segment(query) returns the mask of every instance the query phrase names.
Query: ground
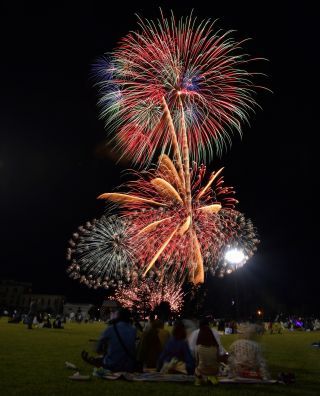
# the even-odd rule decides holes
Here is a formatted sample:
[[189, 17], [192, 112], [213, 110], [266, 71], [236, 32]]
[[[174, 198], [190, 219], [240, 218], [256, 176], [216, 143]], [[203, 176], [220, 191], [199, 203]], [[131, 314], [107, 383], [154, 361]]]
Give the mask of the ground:
[[[39, 329], [27, 330], [25, 325], [19, 324], [8, 324], [7, 319], [0, 319], [0, 389], [2, 395], [29, 396], [55, 395], [59, 396], [106, 395], [154, 396], [163, 395], [187, 396], [192, 395], [235, 395], [239, 396], [252, 395], [262, 396], [271, 395], [300, 395], [307, 396], [320, 394], [320, 383], [319, 379], [320, 365], [320, 349], [311, 348], [311, 342], [320, 340], [320, 332], [290, 332], [280, 335], [264, 335], [261, 340], [270, 371], [274, 378], [281, 371], [296, 373], [296, 383], [291, 385], [220, 385], [216, 387], [196, 387], [192, 384], [146, 383], [134, 383], [122, 381], [108, 381], [97, 378], [87, 382], [78, 382], [67, 379], [73, 372], [65, 368], [65, 360], [75, 363], [83, 374], [88, 374], [92, 372], [91, 367], [81, 361], [80, 352], [84, 349], [92, 352], [93, 344], [92, 339], [97, 339], [104, 326], [100, 323], [90, 324], [67, 324], [64, 330], [46, 329]], [[223, 336], [223, 343], [227, 348], [234, 339], [234, 336]]]

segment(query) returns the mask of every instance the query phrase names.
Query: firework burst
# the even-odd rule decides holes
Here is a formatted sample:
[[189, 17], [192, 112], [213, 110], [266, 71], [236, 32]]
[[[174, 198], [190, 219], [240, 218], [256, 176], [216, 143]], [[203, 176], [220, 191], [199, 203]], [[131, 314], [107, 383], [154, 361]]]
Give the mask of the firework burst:
[[[258, 238], [257, 232], [251, 220], [246, 218], [243, 214], [235, 210], [226, 210], [222, 209], [219, 213], [228, 232], [229, 236], [224, 246], [221, 250], [217, 259], [216, 266], [210, 268], [211, 273], [214, 275], [223, 276], [231, 273], [235, 270], [241, 267], [253, 256], [257, 249], [257, 246], [260, 242]], [[235, 265], [229, 262], [226, 258], [226, 253], [232, 250], [240, 251], [243, 256], [242, 261]]]
[[254, 73], [245, 70], [246, 65], [253, 60], [241, 51], [243, 42], [238, 42], [230, 37], [231, 30], [225, 33], [215, 30], [214, 24], [208, 20], [198, 21], [191, 15], [176, 21], [173, 15], [169, 19], [162, 16], [160, 20], [150, 21], [139, 18], [140, 31], [132, 32], [122, 39], [116, 49], [106, 57], [101, 59], [94, 67], [100, 98], [101, 117], [105, 119], [110, 133], [116, 133], [118, 145], [138, 163], [150, 163], [155, 153], [161, 150], [165, 152], [170, 147], [178, 144], [182, 151], [186, 140], [193, 160], [211, 159], [217, 151], [219, 155], [226, 143], [230, 144], [230, 137], [234, 129], [241, 134], [241, 123], [248, 121], [248, 114], [256, 104], [252, 94], [257, 87], [253, 82]]
[[131, 232], [131, 228], [127, 219], [122, 219], [114, 215], [103, 215], [100, 219], [87, 222], [84, 226], [80, 226], [69, 241], [69, 247], [67, 251], [67, 259], [71, 262], [68, 268], [68, 272], [72, 278], [76, 279], [90, 287], [96, 288], [114, 286], [123, 279], [129, 281], [134, 275], [134, 268], [133, 253], [130, 242]]
[[110, 299], [117, 301], [122, 306], [135, 311], [140, 314], [150, 313], [162, 302], [166, 302], [169, 304], [171, 312], [178, 313], [182, 307], [184, 294], [181, 287], [181, 284], [178, 284], [173, 280], [164, 281], [159, 283], [158, 279], [149, 278], [147, 279], [136, 279], [130, 283], [121, 285], [116, 288], [114, 296]]
[[150, 164], [156, 153], [161, 153], [157, 169], [137, 173], [137, 179], [125, 185], [125, 192], [107, 193], [98, 196], [117, 206], [121, 217], [105, 217], [85, 228], [73, 238], [68, 255], [71, 260], [70, 272], [73, 276], [94, 287], [106, 286], [121, 279], [134, 282], [154, 270], [161, 284], [166, 279], [180, 280], [186, 278], [194, 284], [203, 283], [206, 270], [223, 274], [231, 270], [223, 260], [227, 246], [240, 246], [249, 258], [255, 250], [258, 241], [253, 225], [242, 214], [234, 209], [236, 203], [233, 188], [223, 186], [222, 169], [207, 176], [206, 166], [189, 165], [193, 161], [211, 159], [216, 153], [220, 153], [234, 130], [241, 132], [241, 124], [248, 119], [248, 114], [256, 104], [252, 96], [256, 87], [253, 82], [253, 74], [246, 71], [245, 66], [251, 59], [241, 51], [242, 42], [235, 42], [228, 33], [214, 32], [214, 24], [207, 20], [198, 23], [192, 15], [176, 22], [173, 14], [170, 19], [163, 17], [155, 22], [139, 19], [140, 32], [132, 32], [123, 38], [113, 53], [99, 62], [95, 67], [100, 95], [101, 116], [106, 120], [110, 133], [114, 136], [124, 155], [128, 153], [135, 163]]
[[176, 168], [168, 156], [162, 155], [157, 169], [139, 174], [137, 180], [129, 182], [125, 193], [106, 193], [99, 196], [100, 199], [105, 199], [119, 205], [121, 212], [122, 218], [130, 217], [130, 224], [132, 235], [130, 241], [137, 264], [145, 276], [152, 267], [164, 275], [169, 273], [175, 277], [180, 277], [184, 274], [188, 274], [189, 280], [195, 284], [202, 283], [204, 279], [204, 274], [207, 269], [214, 271], [220, 260], [222, 252], [226, 246], [236, 241], [240, 242], [250, 235], [251, 245], [243, 243], [249, 252], [253, 251], [258, 242], [253, 228], [247, 234], [247, 228], [243, 226], [244, 216], [233, 209], [237, 202], [232, 188], [223, 186], [222, 169], [206, 177], [206, 168], [194, 166], [191, 172], [191, 210], [189, 210], [188, 201], [182, 199], [181, 194], [184, 190]]

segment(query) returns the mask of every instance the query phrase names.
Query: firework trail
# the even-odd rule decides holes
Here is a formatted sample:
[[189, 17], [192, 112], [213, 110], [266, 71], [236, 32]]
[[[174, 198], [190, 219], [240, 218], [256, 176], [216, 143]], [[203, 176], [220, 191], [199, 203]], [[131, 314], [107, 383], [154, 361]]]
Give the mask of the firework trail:
[[129, 33], [112, 53], [98, 62], [95, 67], [100, 98], [101, 117], [105, 119], [110, 131], [124, 155], [128, 155], [138, 164], [150, 164], [155, 155], [161, 153], [157, 168], [137, 173], [137, 179], [124, 185], [126, 192], [102, 193], [99, 197], [118, 207], [121, 217], [104, 218], [88, 228], [77, 241], [71, 241], [69, 255], [72, 261], [70, 269], [73, 276], [80, 276], [84, 282], [95, 287], [105, 286], [122, 278], [129, 280], [133, 273], [135, 281], [142, 276], [150, 275], [151, 270], [156, 272], [161, 282], [166, 278], [179, 279], [186, 277], [194, 284], [203, 283], [206, 270], [223, 274], [232, 269], [222, 260], [227, 247], [239, 246], [244, 249], [246, 257], [250, 257], [256, 249], [258, 241], [254, 227], [242, 214], [234, 209], [236, 203], [233, 188], [223, 186], [222, 169], [207, 175], [205, 166], [191, 165], [192, 161], [210, 160], [230, 142], [233, 131], [241, 132], [241, 123], [248, 121], [248, 114], [256, 104], [253, 95], [256, 87], [253, 82], [254, 73], [246, 72], [245, 67], [251, 59], [241, 51], [242, 42], [235, 42], [229, 33], [214, 32], [214, 24], [207, 20], [199, 22], [191, 15], [176, 22], [173, 15], [168, 19], [163, 16], [155, 22], [139, 19], [140, 31]]
[[244, 246], [250, 255], [256, 248], [258, 240], [251, 222], [247, 222], [242, 214], [233, 208], [237, 202], [232, 187], [224, 187], [221, 169], [206, 178], [206, 168], [194, 166], [191, 175], [191, 212], [187, 203], [181, 197], [179, 191], [183, 191], [177, 170], [168, 156], [161, 155], [158, 168], [149, 172], [137, 173], [137, 180], [126, 183], [127, 191], [123, 193], [106, 193], [99, 196], [100, 199], [105, 199], [118, 205], [120, 209], [122, 218], [129, 217], [133, 232], [130, 241], [136, 262], [145, 276], [152, 267], [164, 275], [169, 273], [175, 277], [180, 277], [185, 273], [193, 284], [203, 283], [205, 271], [209, 269], [214, 272], [220, 261], [225, 247], [237, 243]]
[[248, 121], [248, 114], [256, 104], [253, 95], [257, 86], [253, 83], [255, 73], [250, 73], [244, 69], [253, 60], [241, 50], [243, 42], [238, 42], [231, 38], [231, 31], [223, 33], [215, 30], [215, 25], [209, 20], [199, 21], [191, 15], [176, 21], [173, 15], [169, 19], [162, 16], [160, 20], [152, 21], [139, 18], [140, 31], [131, 32], [121, 40], [118, 46], [112, 53], [98, 61], [94, 66], [94, 70], [100, 95], [101, 116], [105, 121], [110, 133], [117, 136], [117, 143], [125, 154], [129, 154], [136, 163], [149, 163], [158, 151], [167, 152], [170, 146], [178, 157], [177, 146], [183, 151], [186, 140], [192, 159], [199, 161], [213, 158], [216, 153], [220, 154], [225, 146], [230, 143], [230, 137], [235, 130], [241, 134], [241, 124]]

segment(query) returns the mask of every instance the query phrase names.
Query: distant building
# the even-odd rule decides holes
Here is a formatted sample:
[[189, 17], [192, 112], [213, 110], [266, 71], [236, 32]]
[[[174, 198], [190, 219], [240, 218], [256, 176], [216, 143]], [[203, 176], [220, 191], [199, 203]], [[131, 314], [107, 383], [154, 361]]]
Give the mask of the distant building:
[[0, 280], [0, 307], [8, 309], [14, 309], [18, 307], [21, 307], [24, 296], [26, 293], [31, 292], [32, 288], [32, 284], [27, 282], [19, 282], [12, 280]]
[[27, 312], [29, 308], [31, 300], [37, 300], [37, 310], [55, 314], [62, 313], [65, 299], [64, 295], [52, 294], [44, 294], [32, 293], [32, 284], [25, 282], [19, 282], [12, 280], [0, 280], [0, 308], [10, 310], [17, 309], [23, 312]]
[[63, 311], [65, 296], [61, 295], [51, 294], [42, 294], [28, 293], [22, 295], [22, 303], [20, 307], [24, 310], [28, 310], [31, 300], [37, 300], [37, 310], [39, 311], [56, 314], [61, 314]]

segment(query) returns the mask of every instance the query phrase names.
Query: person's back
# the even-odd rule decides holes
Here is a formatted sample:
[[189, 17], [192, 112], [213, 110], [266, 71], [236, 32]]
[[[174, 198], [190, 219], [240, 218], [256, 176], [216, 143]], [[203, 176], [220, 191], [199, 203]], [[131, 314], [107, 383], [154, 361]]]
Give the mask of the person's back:
[[52, 328], [52, 324], [51, 323], [50, 318], [47, 318], [43, 326], [43, 328]]
[[218, 352], [218, 348], [215, 346], [205, 346], [200, 344], [196, 346], [196, 373], [200, 375], [216, 375], [218, 372], [219, 366], [218, 357], [217, 359]]
[[103, 363], [104, 367], [112, 371], [134, 371], [135, 367], [135, 352], [136, 330], [129, 322], [129, 315], [120, 313], [119, 314], [118, 321], [108, 327], [102, 334], [97, 347], [97, 351], [101, 352], [105, 344], [107, 344], [107, 351], [103, 358]]
[[218, 324], [218, 331], [224, 332], [225, 328], [225, 322], [224, 320], [220, 320]]
[[59, 329], [63, 329], [62, 322], [60, 318], [61, 317], [57, 317], [54, 321], [53, 324], [53, 328]]
[[264, 358], [263, 358], [261, 349], [259, 344], [255, 341], [251, 339], [255, 334], [255, 326], [250, 326], [242, 333], [242, 338], [235, 341], [231, 344], [230, 349], [229, 359], [228, 360], [230, 372], [231, 377], [238, 376], [242, 377], [249, 376], [253, 375], [259, 378], [267, 379], [268, 375]]
[[143, 363], [145, 367], [150, 368], [155, 368], [157, 364], [157, 361], [163, 349], [159, 335], [159, 331], [161, 327], [161, 322], [158, 320], [154, 320], [151, 325], [151, 328], [143, 332], [141, 340], [139, 346], [138, 351], [138, 355], [137, 357], [139, 361]]
[[198, 321], [194, 319], [183, 319], [182, 321], [185, 327], [186, 331], [187, 338], [189, 337], [192, 332], [198, 328]]
[[[219, 358], [221, 361], [226, 360], [227, 356], [226, 350], [224, 348], [221, 342], [220, 336], [219, 333], [212, 328], [209, 327], [210, 331], [211, 331], [213, 336], [216, 341], [218, 346], [218, 350]], [[196, 329], [190, 334], [188, 339], [189, 347], [193, 356], [195, 356], [196, 351], [196, 347], [200, 329]]]
[[170, 338], [170, 334], [168, 330], [164, 329], [164, 327], [163, 326], [159, 328], [158, 332], [158, 336], [160, 340], [161, 345], [161, 349], [163, 350], [166, 344]]
[[197, 339], [196, 344], [195, 352], [196, 364], [196, 368], [195, 372], [198, 377], [214, 375], [217, 375], [219, 367], [219, 363], [218, 358], [219, 352], [218, 350], [219, 346], [217, 341], [214, 335], [211, 330], [207, 321], [201, 321], [200, 324], [200, 328]]
[[160, 371], [164, 365], [164, 363], [168, 363], [175, 359], [180, 362], [184, 362], [186, 371], [188, 374], [192, 374], [194, 371], [194, 363], [188, 344], [186, 340], [186, 333], [184, 325], [181, 323], [176, 323], [173, 329], [172, 336], [166, 344], [164, 349], [159, 358], [157, 366], [158, 370]]
[[28, 328], [28, 329], [32, 329], [33, 320], [37, 312], [37, 302], [35, 300], [31, 300], [28, 315], [27, 313], [28, 322], [27, 320]]

